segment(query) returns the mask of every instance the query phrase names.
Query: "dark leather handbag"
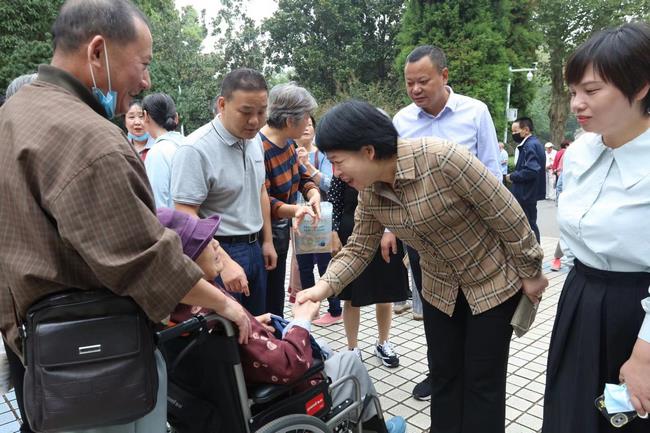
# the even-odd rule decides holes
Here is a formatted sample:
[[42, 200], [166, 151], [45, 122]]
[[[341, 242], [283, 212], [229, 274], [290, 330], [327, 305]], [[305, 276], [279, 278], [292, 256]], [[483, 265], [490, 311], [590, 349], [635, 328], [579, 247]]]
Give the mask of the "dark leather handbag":
[[128, 423], [142, 417], [155, 408], [158, 385], [158, 377], [154, 353], [155, 348], [152, 324], [138, 305], [129, 297], [118, 296], [107, 290], [71, 290], [46, 297], [30, 307], [21, 330], [25, 360], [24, 397], [25, 411], [32, 429], [38, 432], [56, 432]]

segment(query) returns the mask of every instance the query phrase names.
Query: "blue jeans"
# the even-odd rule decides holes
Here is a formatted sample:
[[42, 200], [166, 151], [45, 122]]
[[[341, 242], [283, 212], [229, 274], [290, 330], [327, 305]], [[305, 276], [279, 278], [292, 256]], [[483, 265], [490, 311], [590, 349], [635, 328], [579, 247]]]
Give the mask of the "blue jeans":
[[[235, 293], [231, 293], [234, 298], [238, 300], [249, 312], [255, 316], [266, 313], [266, 294], [267, 274], [264, 265], [264, 261], [260, 244], [256, 242], [254, 243], [221, 243], [220, 245], [232, 259], [242, 267], [247, 277], [250, 294], [247, 298], [244, 294]], [[222, 278], [218, 277], [214, 281], [223, 286]]]
[[267, 283], [266, 306], [264, 311], [284, 318], [284, 308], [286, 291], [285, 286], [287, 251], [278, 253], [277, 265], [276, 268], [268, 272]]
[[[317, 264], [319, 275], [323, 276], [331, 259], [331, 254], [327, 253], [314, 253], [312, 254], [300, 254], [296, 256], [299, 269], [302, 288], [307, 289], [315, 285], [313, 270], [314, 264]], [[341, 316], [342, 312], [340, 301], [337, 297], [333, 296], [328, 298], [328, 311], [332, 317], [336, 317]]]

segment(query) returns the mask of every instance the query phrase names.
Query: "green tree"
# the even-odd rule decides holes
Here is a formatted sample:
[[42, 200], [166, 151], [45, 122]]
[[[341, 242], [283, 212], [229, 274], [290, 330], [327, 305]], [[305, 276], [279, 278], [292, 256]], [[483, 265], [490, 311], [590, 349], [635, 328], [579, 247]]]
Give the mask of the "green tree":
[[565, 136], [565, 129], [569, 111], [569, 103], [570, 97], [563, 78], [563, 69], [567, 59], [571, 52], [594, 32], [603, 28], [618, 25], [633, 17], [643, 17], [650, 9], [650, 0], [546, 0], [540, 3], [535, 20], [544, 35], [544, 44], [549, 54], [549, 68], [551, 83], [551, 97], [548, 115], [550, 120], [551, 142], [560, 143]]
[[293, 77], [309, 88], [320, 101], [333, 98], [338, 94], [349, 93], [352, 87], [367, 87], [379, 82], [394, 81], [392, 63], [396, 53], [395, 38], [399, 28], [399, 20], [404, 0], [280, 0], [275, 14], [264, 22], [263, 29], [268, 35], [267, 60], [277, 68], [292, 67]]
[[4, 18], [0, 22], [0, 89], [4, 90], [12, 80], [18, 76], [35, 71], [40, 63], [49, 63], [52, 55], [51, 27], [64, 0], [2, 0], [0, 4], [0, 16]]
[[261, 36], [261, 29], [245, 11], [245, 7], [248, 2], [241, 0], [221, 0], [221, 7], [213, 22], [213, 35], [219, 37], [214, 47], [216, 52], [217, 64], [217, 75], [221, 77], [234, 68], [246, 67], [263, 71], [265, 64], [264, 49], [265, 43]]
[[[509, 65], [516, 67], [529, 66], [536, 58], [535, 52], [538, 36], [528, 28], [532, 12], [530, 1], [517, 2], [514, 6], [510, 1], [470, 0], [439, 1], [431, 0], [408, 0], [402, 20], [402, 26], [398, 38], [400, 52], [395, 63], [397, 70], [402, 71], [408, 53], [418, 45], [429, 44], [439, 46], [448, 55], [449, 83], [455, 91], [479, 99], [487, 104], [498, 130], [503, 131], [505, 124], [505, 104]], [[531, 85], [517, 77], [513, 77], [513, 94], [511, 101], [524, 110], [534, 94]]]
[[186, 133], [191, 132], [211, 119], [210, 102], [217, 92], [217, 82], [214, 78], [216, 59], [214, 55], [202, 53], [202, 42], [207, 35], [204, 10], [200, 15], [193, 7], [186, 7], [179, 13], [176, 9], [173, 0], [136, 0], [135, 2], [149, 18], [153, 40], [153, 61], [150, 68], [152, 84], [150, 92], [163, 92], [168, 94], [175, 100], [182, 124]]
[[[507, 31], [506, 48], [510, 65], [514, 68], [532, 68], [536, 63], [539, 57], [537, 50], [542, 41], [541, 34], [533, 23], [537, 0], [510, 1], [510, 8]], [[510, 106], [518, 108], [520, 115], [530, 115], [532, 105], [540, 86], [540, 82], [537, 78], [541, 76], [539, 68], [535, 75], [536, 79], [530, 82], [525, 73], [516, 73], [509, 76], [512, 80]], [[506, 129], [510, 129], [506, 122], [505, 124]], [[498, 113], [499, 117], [505, 113]], [[537, 131], [537, 122], [534, 127]]]

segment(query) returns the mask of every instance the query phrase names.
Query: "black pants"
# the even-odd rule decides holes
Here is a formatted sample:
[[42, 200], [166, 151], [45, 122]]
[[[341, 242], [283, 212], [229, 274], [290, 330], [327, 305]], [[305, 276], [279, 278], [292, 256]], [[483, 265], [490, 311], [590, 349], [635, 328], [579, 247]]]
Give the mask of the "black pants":
[[278, 252], [277, 266], [274, 270], [268, 271], [266, 301], [266, 311], [281, 317], [283, 317], [286, 290], [285, 289], [285, 285], [286, 263], [288, 252], [284, 251], [285, 252]]
[[500, 305], [480, 314], [473, 316], [464, 295], [460, 292], [458, 296], [453, 315], [450, 317], [423, 300], [423, 311], [428, 351], [432, 391], [431, 402], [431, 433], [505, 433], [505, 402], [507, 363], [512, 329], [510, 322], [521, 295], [517, 294]]
[[539, 229], [536, 222], [537, 218], [537, 202], [524, 202], [518, 201], [523, 210], [532, 229], [539, 244], [540, 241], [540, 234]]
[[[416, 250], [409, 246], [407, 246], [407, 252], [415, 286], [418, 292], [421, 300], [422, 298], [422, 274], [420, 264], [420, 258], [419, 254]], [[427, 359], [429, 359], [432, 348], [431, 346], [427, 346]], [[427, 327], [425, 327], [425, 336], [427, 333]], [[423, 305], [425, 302], [423, 299], [422, 301]]]
[[20, 415], [22, 419], [22, 424], [20, 430], [21, 433], [31, 433], [33, 432], [30, 427], [24, 410], [23, 399], [23, 380], [25, 373], [25, 369], [19, 357], [7, 346], [6, 342], [3, 341], [5, 347], [5, 351], [7, 356], [11, 379], [13, 384]]

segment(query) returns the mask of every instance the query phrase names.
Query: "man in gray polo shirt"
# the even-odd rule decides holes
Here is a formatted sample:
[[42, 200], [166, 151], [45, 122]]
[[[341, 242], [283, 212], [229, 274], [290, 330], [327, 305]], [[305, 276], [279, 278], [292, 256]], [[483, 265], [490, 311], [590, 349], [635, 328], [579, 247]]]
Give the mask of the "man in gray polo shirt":
[[[229, 256], [219, 281], [254, 315], [264, 314], [266, 298], [266, 271], [276, 267], [277, 255], [273, 246], [270, 219], [270, 203], [264, 183], [265, 173], [263, 150], [258, 131], [265, 124], [268, 92], [264, 77], [258, 72], [251, 69], [236, 69], [225, 76], [217, 103], [219, 113], [212, 121], [198, 129], [187, 138], [185, 146], [180, 146], [173, 158], [171, 187], [176, 209], [204, 218], [216, 214], [221, 217], [221, 223], [215, 237]], [[263, 241], [260, 247], [257, 234], [263, 232]]]

